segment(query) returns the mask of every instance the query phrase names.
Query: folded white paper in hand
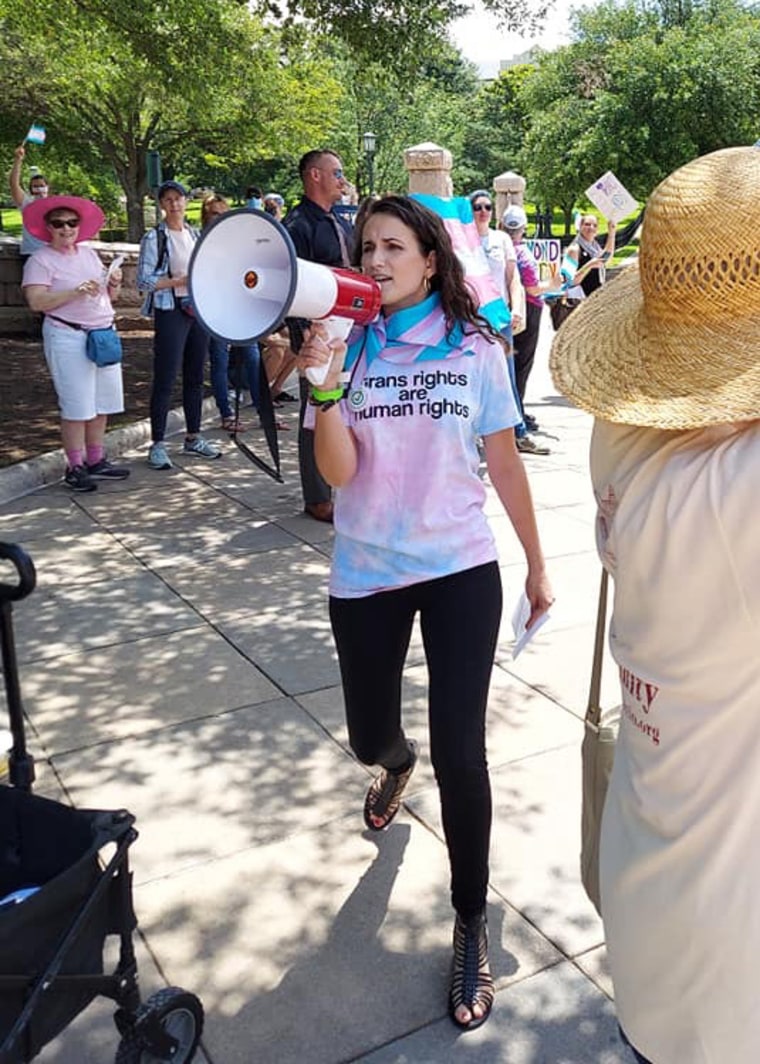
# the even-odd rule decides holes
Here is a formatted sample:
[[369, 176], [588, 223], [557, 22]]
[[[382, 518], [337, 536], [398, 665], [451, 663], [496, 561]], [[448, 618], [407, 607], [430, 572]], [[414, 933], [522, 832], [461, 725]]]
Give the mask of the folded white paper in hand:
[[524, 648], [549, 618], [549, 612], [542, 613], [529, 629], [525, 627], [532, 611], [531, 605], [524, 590], [516, 603], [512, 618], [512, 626], [515, 638], [513, 649], [513, 659], [517, 658]]
[[118, 255], [111, 263], [106, 273], [105, 281], [106, 285], [118, 268], [119, 269], [124, 261], [124, 255]]

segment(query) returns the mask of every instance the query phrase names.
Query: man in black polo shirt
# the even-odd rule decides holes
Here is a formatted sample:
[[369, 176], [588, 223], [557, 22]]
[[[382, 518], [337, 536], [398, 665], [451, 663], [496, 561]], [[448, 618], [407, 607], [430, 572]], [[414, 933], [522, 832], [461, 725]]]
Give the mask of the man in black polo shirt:
[[[302, 259], [329, 266], [346, 267], [350, 265], [349, 250], [351, 239], [351, 231], [330, 209], [341, 200], [346, 185], [341, 160], [333, 151], [324, 149], [307, 152], [299, 161], [299, 172], [304, 188], [304, 196], [298, 205], [285, 217], [284, 224], [294, 244], [297, 256]], [[333, 510], [331, 489], [318, 472], [314, 456], [314, 433], [302, 427], [309, 391], [307, 379], [301, 377], [300, 386], [301, 406], [299, 430], [299, 461], [305, 512], [317, 520], [332, 522]], [[297, 353], [303, 342], [303, 332], [309, 323], [291, 318], [288, 322], [292, 349]]]

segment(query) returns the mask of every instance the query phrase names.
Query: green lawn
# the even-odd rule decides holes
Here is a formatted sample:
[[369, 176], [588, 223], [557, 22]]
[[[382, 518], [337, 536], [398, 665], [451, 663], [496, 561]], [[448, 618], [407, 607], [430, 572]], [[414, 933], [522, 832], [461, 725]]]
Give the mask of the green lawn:
[[[21, 212], [15, 207], [9, 208], [3, 207], [0, 212], [2, 223], [0, 235], [21, 236]], [[610, 265], [618, 265], [631, 255], [638, 252], [638, 241], [617, 250]], [[192, 200], [188, 203], [186, 215], [189, 222], [194, 225], [199, 226], [200, 222], [201, 200]], [[565, 228], [563, 215], [558, 209], [553, 212], [552, 235], [555, 239], [564, 237]], [[527, 214], [530, 220], [535, 216], [536, 206], [526, 202], [525, 208]], [[636, 215], [631, 215], [621, 222], [619, 228], [625, 227]], [[604, 228], [604, 220], [600, 218], [600, 228]]]
[[2, 228], [0, 228], [0, 235], [7, 235], [16, 237], [20, 237], [21, 233], [21, 213], [16, 207], [2, 207], [0, 210], [0, 219], [2, 223]]

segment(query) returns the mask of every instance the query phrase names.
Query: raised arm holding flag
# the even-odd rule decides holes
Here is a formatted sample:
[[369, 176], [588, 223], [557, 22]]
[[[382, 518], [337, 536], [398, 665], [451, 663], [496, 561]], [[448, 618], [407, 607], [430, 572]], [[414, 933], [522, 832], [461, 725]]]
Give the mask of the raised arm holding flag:
[[[15, 149], [14, 160], [9, 179], [10, 190], [14, 203], [20, 210], [36, 200], [48, 196], [49, 190], [47, 180], [41, 173], [34, 174], [29, 181], [28, 192], [25, 191], [21, 183], [21, 170], [26, 153], [24, 142]], [[22, 238], [20, 248], [20, 255], [25, 259], [40, 247], [44, 246], [44, 242], [37, 240], [22, 224]], [[31, 140], [30, 135], [35, 128], [41, 133], [44, 141], [45, 131], [40, 127], [32, 126], [24, 141]]]

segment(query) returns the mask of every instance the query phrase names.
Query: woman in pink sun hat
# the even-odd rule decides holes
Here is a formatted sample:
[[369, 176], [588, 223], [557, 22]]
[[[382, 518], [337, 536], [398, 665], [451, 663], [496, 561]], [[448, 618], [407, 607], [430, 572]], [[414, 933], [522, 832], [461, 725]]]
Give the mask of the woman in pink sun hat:
[[94, 249], [81, 246], [81, 242], [93, 238], [105, 222], [103, 212], [94, 202], [80, 197], [59, 195], [36, 200], [23, 209], [23, 222], [28, 232], [45, 243], [25, 264], [22, 286], [29, 308], [43, 314], [43, 349], [59, 402], [62, 441], [67, 460], [66, 483], [74, 492], [96, 491], [98, 478], [125, 479], [130, 471], [111, 464], [106, 457], [104, 444], [107, 416], [124, 410], [121, 363], [98, 367], [86, 354], [88, 331], [113, 327], [114, 312], [111, 300], [120, 290], [122, 275], [118, 268], [108, 274]]

